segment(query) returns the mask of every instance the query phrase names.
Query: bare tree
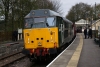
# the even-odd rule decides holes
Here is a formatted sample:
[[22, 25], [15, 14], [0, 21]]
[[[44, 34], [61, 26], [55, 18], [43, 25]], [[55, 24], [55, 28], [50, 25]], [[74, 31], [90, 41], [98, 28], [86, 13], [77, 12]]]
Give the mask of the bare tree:
[[24, 20], [24, 16], [28, 14], [31, 10], [40, 9], [50, 9], [60, 13], [61, 12], [60, 7], [61, 6], [59, 1], [55, 1], [45, 0], [2, 0], [0, 3], [2, 3], [3, 9], [2, 7], [3, 11], [1, 12], [4, 12], [5, 18], [5, 30], [8, 29], [8, 30], [12, 30], [12, 31], [18, 28], [23, 28], [24, 22], [23, 24]]
[[77, 5], [73, 6], [72, 7], [69, 11], [67, 16], [66, 17], [72, 21], [75, 22], [77, 20], [82, 19], [86, 19], [90, 17], [91, 17], [92, 10], [91, 5], [90, 5], [83, 3], [78, 3], [80, 4], [75, 4]]
[[9, 6], [10, 0], [2, 0], [2, 2], [4, 9], [5, 21], [5, 32], [6, 30], [7, 25], [8, 21], [8, 17], [9, 11]]
[[61, 6], [62, 5], [60, 1], [61, 0], [51, 0], [53, 1], [49, 1], [51, 2], [51, 6], [52, 10], [53, 10], [61, 14], [63, 14], [63, 12]]
[[92, 6], [93, 10], [93, 17], [96, 21], [96, 19], [100, 19], [100, 4], [96, 4], [96, 2], [94, 6]]

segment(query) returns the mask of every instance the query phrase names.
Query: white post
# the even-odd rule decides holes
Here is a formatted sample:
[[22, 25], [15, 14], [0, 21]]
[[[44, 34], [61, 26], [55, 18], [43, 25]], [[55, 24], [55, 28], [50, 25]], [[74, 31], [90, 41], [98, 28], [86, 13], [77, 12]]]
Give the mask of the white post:
[[19, 32], [18, 34], [18, 41], [19, 39]]
[[18, 40], [22, 39], [22, 29], [21, 28], [19, 29], [18, 27]]
[[22, 32], [21, 34], [21, 41], [22, 39]]

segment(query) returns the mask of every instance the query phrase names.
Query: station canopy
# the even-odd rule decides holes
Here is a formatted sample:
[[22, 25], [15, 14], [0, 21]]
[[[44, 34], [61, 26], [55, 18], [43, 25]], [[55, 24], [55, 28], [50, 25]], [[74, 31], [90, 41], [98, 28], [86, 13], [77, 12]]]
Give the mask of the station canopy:
[[84, 24], [82, 25], [87, 24], [89, 24], [89, 21], [82, 19], [74, 23], [77, 25], [80, 24], [78, 25]]

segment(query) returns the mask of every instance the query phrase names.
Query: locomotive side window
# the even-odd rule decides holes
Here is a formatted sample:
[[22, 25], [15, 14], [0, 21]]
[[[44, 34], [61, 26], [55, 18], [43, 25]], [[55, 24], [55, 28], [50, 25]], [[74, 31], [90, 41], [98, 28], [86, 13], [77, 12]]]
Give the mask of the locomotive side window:
[[68, 23], [64, 21], [65, 28], [64, 37], [64, 38], [68, 37], [68, 26], [69, 24]]

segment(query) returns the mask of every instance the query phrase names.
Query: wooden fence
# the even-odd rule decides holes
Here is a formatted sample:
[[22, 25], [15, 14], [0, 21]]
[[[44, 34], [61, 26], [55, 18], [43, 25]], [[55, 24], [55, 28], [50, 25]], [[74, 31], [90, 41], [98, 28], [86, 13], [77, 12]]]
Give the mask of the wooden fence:
[[12, 32], [0, 32], [0, 42], [9, 41], [13, 40], [12, 39]]

